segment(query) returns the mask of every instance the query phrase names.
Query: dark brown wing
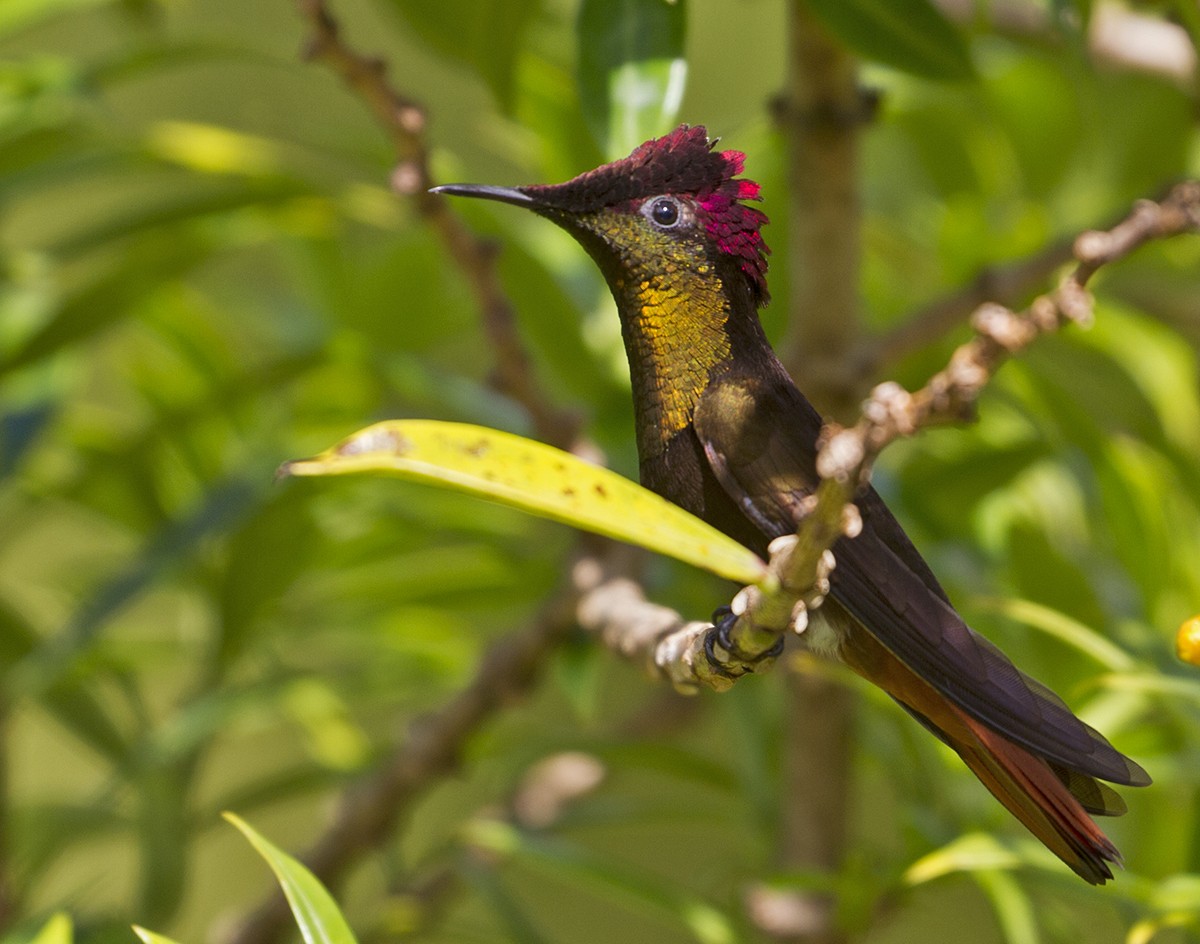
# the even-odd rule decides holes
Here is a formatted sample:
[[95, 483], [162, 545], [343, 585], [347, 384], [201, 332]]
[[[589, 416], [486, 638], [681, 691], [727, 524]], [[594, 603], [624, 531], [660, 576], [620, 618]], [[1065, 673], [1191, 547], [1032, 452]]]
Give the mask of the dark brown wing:
[[[939, 583], [873, 488], [858, 499], [865, 527], [857, 539], [842, 539], [833, 547], [837, 564], [831, 577], [831, 595], [860, 624], [898, 658], [966, 713], [1064, 770], [1060, 778], [1073, 771], [1121, 784], [1144, 785], [1151, 781], [1143, 769], [1114, 749], [1102, 735], [1078, 719], [1053, 692], [1019, 671], [994, 645], [968, 627], [950, 604]], [[821, 418], [791, 385], [744, 378], [717, 381], [704, 393], [695, 415], [695, 429], [716, 477], [741, 511], [770, 537], [792, 531], [799, 515], [799, 501], [811, 492], [815, 477], [815, 440]], [[1096, 795], [1091, 805], [1108, 807], [1107, 796]]]

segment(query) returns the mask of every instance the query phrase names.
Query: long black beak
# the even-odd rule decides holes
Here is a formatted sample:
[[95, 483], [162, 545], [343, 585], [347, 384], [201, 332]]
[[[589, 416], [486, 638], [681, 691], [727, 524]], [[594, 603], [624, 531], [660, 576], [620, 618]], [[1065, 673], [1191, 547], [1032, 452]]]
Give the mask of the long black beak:
[[472, 197], [493, 200], [533, 209], [541, 206], [540, 202], [519, 189], [484, 185], [460, 184], [449, 184], [431, 188], [430, 192], [447, 195]]

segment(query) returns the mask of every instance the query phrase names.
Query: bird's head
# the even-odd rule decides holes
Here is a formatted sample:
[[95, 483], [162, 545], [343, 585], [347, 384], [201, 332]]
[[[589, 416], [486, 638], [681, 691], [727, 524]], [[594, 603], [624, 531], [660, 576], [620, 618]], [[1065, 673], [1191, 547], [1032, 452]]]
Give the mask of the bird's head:
[[689, 280], [699, 277], [743, 279], [756, 306], [765, 304], [768, 298], [766, 283], [768, 249], [759, 232], [767, 216], [742, 201], [759, 199], [759, 184], [737, 176], [743, 171], [744, 155], [737, 151], [715, 151], [704, 127], [683, 125], [666, 135], [643, 143], [626, 158], [601, 166], [564, 183], [510, 188], [454, 184], [435, 188], [435, 192], [496, 200], [531, 209], [568, 230], [596, 260], [618, 298], [630, 283], [668, 278], [674, 273]]

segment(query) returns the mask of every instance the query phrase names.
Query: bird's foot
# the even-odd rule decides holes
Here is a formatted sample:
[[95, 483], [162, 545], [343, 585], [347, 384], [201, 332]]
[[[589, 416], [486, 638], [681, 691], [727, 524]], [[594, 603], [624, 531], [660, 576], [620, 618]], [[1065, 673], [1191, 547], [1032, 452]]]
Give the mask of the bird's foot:
[[[730, 606], [724, 605], [713, 612], [712, 619], [713, 627], [706, 633], [704, 642], [706, 657], [715, 671], [728, 678], [737, 678], [748, 672], [753, 672], [760, 663], [772, 661], [782, 652], [785, 640], [782, 634], [769, 649], [755, 654], [745, 652], [730, 635], [738, 619]], [[716, 651], [718, 646], [727, 657], [722, 659]]]

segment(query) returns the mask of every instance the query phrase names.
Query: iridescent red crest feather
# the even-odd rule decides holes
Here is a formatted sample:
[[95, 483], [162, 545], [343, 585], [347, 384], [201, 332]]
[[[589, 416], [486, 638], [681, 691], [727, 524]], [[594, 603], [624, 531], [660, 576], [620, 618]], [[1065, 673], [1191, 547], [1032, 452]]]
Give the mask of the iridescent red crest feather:
[[741, 201], [760, 199], [760, 186], [752, 180], [737, 177], [744, 169], [745, 154], [737, 151], [714, 151], [705, 127], [682, 125], [668, 134], [641, 144], [628, 157], [594, 169], [563, 184], [528, 186], [519, 189], [547, 204], [572, 213], [582, 213], [625, 204], [637, 204], [652, 196], [671, 194], [691, 198], [710, 236], [715, 240], [719, 249], [735, 259], [747, 277], [761, 305], [769, 299], [766, 283], [768, 249], [759, 230], [768, 221], [765, 214]]

